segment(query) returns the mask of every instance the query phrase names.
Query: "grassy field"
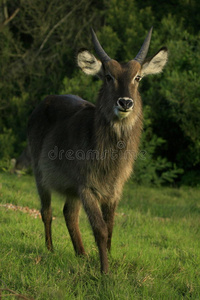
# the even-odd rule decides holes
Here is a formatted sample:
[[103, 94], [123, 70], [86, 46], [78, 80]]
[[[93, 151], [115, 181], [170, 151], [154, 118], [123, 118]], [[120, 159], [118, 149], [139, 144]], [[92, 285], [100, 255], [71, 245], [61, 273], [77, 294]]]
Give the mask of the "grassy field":
[[100, 299], [104, 300], [119, 299], [200, 299], [200, 189], [188, 188], [159, 188], [135, 187], [130, 182], [126, 185], [123, 196], [117, 211], [113, 236], [112, 252], [109, 258], [110, 270], [108, 275], [101, 275], [99, 271], [99, 258], [90, 227], [84, 212], [81, 213], [80, 226], [84, 244], [88, 254], [87, 258], [79, 258], [75, 256], [62, 214], [63, 200], [55, 195], [53, 199], [53, 214], [55, 218], [53, 222], [53, 229], [54, 253], [49, 253], [45, 248], [43, 227], [42, 220], [20, 210], [12, 210], [7, 208], [2, 204], [11, 203], [18, 206], [40, 209], [33, 177], [29, 176], [18, 177], [4, 173], [0, 173], [0, 286], [2, 299], [16, 299], [18, 296], [12, 296], [13, 292], [20, 294], [21, 299], [85, 299]]

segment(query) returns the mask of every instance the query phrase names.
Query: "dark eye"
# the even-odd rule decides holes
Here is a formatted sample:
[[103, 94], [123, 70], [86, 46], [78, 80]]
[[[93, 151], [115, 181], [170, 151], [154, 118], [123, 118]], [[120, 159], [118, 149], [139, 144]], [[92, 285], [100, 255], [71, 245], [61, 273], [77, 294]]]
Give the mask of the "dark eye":
[[138, 82], [143, 78], [139, 75], [137, 75], [135, 78], [136, 81]]
[[105, 76], [107, 82], [113, 81], [112, 80], [113, 78], [108, 74]]

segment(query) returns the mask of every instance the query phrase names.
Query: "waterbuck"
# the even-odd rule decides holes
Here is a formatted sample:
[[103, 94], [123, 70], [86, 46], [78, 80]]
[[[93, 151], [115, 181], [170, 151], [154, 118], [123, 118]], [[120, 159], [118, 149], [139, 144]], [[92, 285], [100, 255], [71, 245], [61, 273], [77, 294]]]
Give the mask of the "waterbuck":
[[77, 63], [84, 73], [90, 75], [97, 75], [103, 82], [95, 105], [88, 102], [77, 96], [71, 95], [55, 95], [49, 96], [35, 109], [30, 118], [28, 126], [28, 133], [29, 145], [37, 187], [41, 202], [41, 213], [45, 229], [46, 244], [48, 249], [52, 250], [51, 224], [52, 220], [51, 201], [51, 191], [56, 191], [65, 196], [65, 203], [63, 211], [66, 223], [76, 254], [81, 255], [85, 253], [79, 229], [79, 211], [82, 204], [89, 219], [99, 251], [101, 266], [101, 272], [108, 273], [108, 263], [107, 250], [110, 252], [115, 210], [120, 197], [124, 184], [131, 174], [134, 161], [137, 156], [143, 121], [141, 100], [138, 90], [139, 81], [148, 74], [160, 73], [167, 61], [167, 48], [161, 48], [153, 57], [146, 59], [152, 32], [151, 28], [139, 52], [134, 59], [127, 63], [121, 64], [109, 57], [101, 46], [93, 30], [91, 30], [93, 43], [98, 59], [87, 50], [81, 50], [77, 56]]

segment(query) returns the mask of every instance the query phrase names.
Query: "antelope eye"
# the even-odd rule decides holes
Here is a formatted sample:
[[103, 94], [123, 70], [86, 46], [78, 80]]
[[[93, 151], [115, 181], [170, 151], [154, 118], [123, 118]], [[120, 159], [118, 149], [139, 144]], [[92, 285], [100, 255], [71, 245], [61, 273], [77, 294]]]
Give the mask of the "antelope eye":
[[135, 81], [139, 82], [142, 78], [140, 75], [138, 75], [135, 77]]
[[105, 76], [107, 82], [110, 82], [113, 78], [108, 74]]

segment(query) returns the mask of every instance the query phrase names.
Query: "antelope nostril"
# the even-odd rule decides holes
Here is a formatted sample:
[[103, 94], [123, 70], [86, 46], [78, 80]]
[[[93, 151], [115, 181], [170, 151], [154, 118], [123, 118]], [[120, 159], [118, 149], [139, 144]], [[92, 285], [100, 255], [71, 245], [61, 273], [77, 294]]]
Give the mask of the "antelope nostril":
[[120, 100], [119, 98], [118, 103], [121, 107], [124, 107], [125, 105], [125, 100], [121, 99]]
[[129, 109], [133, 106], [133, 100], [131, 99], [119, 98], [118, 101], [118, 105], [120, 105], [124, 110]]
[[133, 101], [131, 100], [126, 100], [126, 104], [127, 108], [131, 108], [133, 105]]

